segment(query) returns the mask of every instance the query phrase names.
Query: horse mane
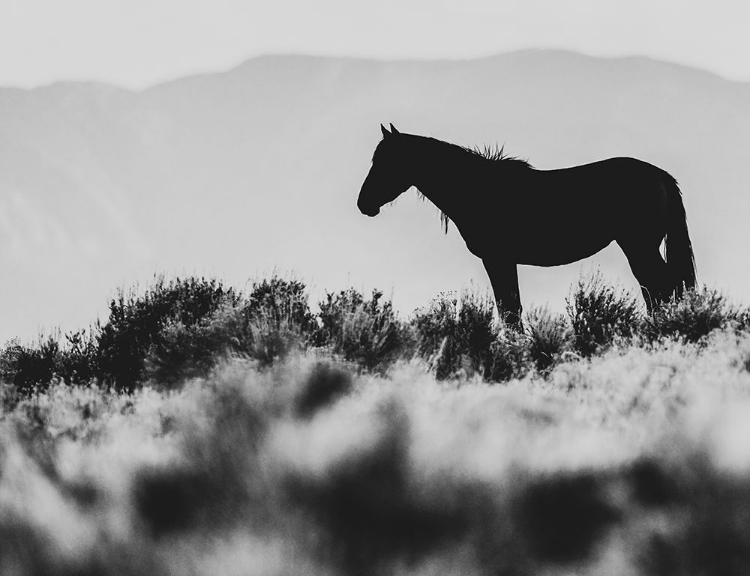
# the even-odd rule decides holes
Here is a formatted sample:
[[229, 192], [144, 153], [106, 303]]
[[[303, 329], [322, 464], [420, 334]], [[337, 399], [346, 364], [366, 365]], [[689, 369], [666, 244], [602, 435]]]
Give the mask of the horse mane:
[[[490, 145], [467, 147], [453, 144], [439, 140], [437, 141], [450, 147], [493, 162], [501, 163], [509, 168], [522, 169], [532, 169], [533, 167], [527, 160], [505, 153], [504, 146]], [[450, 220], [449, 216], [444, 212], [438, 208], [442, 228], [447, 235]], [[425, 200], [426, 198], [417, 188], [417, 195], [421, 200]]]
[[531, 164], [525, 159], [507, 154], [504, 150], [504, 145], [500, 146], [496, 144], [493, 146], [485, 145], [481, 148], [477, 146], [471, 147], [460, 147], [465, 151], [491, 161], [499, 161], [521, 168], [532, 168]]
[[[437, 208], [439, 215], [441, 223], [441, 228], [443, 228], [445, 234], [447, 234], [450, 220], [449, 216], [443, 211]], [[415, 188], [418, 198], [423, 201], [427, 200], [426, 196], [417, 188]]]

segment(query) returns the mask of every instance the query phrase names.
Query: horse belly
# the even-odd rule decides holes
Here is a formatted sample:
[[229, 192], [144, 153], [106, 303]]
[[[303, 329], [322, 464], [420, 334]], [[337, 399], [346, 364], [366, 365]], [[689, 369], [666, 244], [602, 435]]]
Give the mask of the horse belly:
[[563, 226], [555, 225], [547, 226], [541, 225], [534, 230], [529, 230], [516, 239], [514, 250], [518, 264], [542, 266], [553, 266], [569, 264], [594, 255], [610, 244], [614, 239], [613, 233], [600, 226], [590, 224], [586, 226]]

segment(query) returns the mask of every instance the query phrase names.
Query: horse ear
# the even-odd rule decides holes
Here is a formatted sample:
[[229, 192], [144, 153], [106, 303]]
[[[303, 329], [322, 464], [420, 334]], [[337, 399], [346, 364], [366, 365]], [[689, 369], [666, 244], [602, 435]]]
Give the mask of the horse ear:
[[390, 125], [392, 135], [393, 134], [400, 134], [400, 132], [396, 129], [392, 123]]
[[384, 138], [391, 136], [391, 132], [390, 134], [385, 127], [384, 128], [383, 124], [380, 125], [382, 134]]

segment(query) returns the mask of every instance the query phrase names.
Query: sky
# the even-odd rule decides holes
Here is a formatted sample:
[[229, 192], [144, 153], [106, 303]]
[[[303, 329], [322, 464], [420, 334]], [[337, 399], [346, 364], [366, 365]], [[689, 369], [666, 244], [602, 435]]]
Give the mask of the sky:
[[527, 48], [563, 48], [601, 56], [643, 55], [706, 69], [731, 79], [750, 81], [750, 36], [747, 32], [750, 4], [742, 0], [714, 0], [705, 3], [688, 0], [418, 0], [271, 0], [0, 0], [0, 86], [33, 87], [61, 80], [96, 80], [138, 89], [188, 74], [227, 69], [253, 56], [272, 53], [295, 53], [369, 57], [386, 59], [467, 58]]

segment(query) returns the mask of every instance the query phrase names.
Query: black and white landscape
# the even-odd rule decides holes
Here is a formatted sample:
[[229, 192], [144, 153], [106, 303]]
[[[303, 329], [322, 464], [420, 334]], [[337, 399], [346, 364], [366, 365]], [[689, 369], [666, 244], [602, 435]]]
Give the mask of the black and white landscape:
[[[707, 72], [644, 58], [595, 58], [564, 51], [530, 50], [471, 60], [385, 61], [288, 55], [253, 58], [228, 71], [188, 76], [138, 92], [98, 83], [60, 82], [31, 90], [11, 88], [0, 89], [0, 265], [5, 280], [0, 284], [0, 340], [36, 338], [37, 332], [84, 327], [105, 309], [116, 289], [150, 281], [154, 274], [216, 276], [238, 287], [274, 271], [304, 279], [315, 293], [353, 286], [391, 291], [395, 306], [407, 314], [443, 291], [487, 285], [484, 270], [453, 229], [443, 236], [434, 206], [419, 202], [413, 192], [375, 220], [365, 219], [355, 207], [356, 197], [380, 136], [379, 123], [393, 122], [403, 131], [428, 135], [467, 146], [500, 145], [542, 169], [579, 164], [612, 156], [636, 156], [668, 170], [682, 187], [700, 280], [720, 289], [739, 302], [750, 296], [743, 220], [750, 207], [744, 184], [750, 180], [750, 84], [726, 80]], [[580, 271], [600, 267], [607, 277], [637, 291], [622, 253], [612, 247], [589, 261], [560, 268], [522, 268], [520, 274], [524, 306], [547, 304], [559, 311]], [[528, 222], [528, 235], [534, 235], [534, 214], [518, 214]]]

